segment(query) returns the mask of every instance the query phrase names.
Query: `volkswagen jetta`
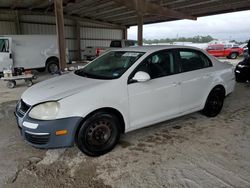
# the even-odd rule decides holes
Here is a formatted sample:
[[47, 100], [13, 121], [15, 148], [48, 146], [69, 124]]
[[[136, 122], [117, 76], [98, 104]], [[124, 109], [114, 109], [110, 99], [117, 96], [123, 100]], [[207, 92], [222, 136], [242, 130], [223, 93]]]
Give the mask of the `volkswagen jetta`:
[[222, 109], [224, 98], [234, 90], [235, 80], [233, 67], [228, 64], [222, 63], [202, 50], [193, 47], [177, 46], [147, 46], [145, 47], [133, 47], [110, 51], [90, 63], [84, 68], [71, 73], [53, 78], [37, 84], [25, 91], [16, 107], [16, 114], [18, 125], [25, 140], [33, 146], [41, 148], [53, 148], [71, 146], [76, 143], [80, 150], [88, 155], [95, 156], [102, 155], [113, 149], [119, 140], [120, 134], [197, 111], [202, 111], [206, 116], [215, 117]]

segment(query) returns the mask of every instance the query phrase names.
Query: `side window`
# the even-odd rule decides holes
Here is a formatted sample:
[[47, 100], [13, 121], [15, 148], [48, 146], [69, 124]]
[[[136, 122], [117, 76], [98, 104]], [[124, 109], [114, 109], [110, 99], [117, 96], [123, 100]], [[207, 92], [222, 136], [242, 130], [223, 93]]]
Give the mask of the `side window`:
[[0, 39], [0, 52], [9, 52], [9, 40], [7, 39]]
[[132, 41], [125, 41], [125, 45], [126, 47], [133, 46], [134, 46], [134, 42]]
[[121, 41], [112, 41], [110, 45], [110, 47], [119, 47], [117, 48], [123, 47], [121, 45]]
[[143, 62], [137, 69], [137, 71], [142, 71], [146, 72], [150, 75], [151, 79], [157, 78], [174, 74], [177, 72], [177, 66], [174, 62], [174, 56], [173, 52], [169, 51], [160, 51], [160, 52], [153, 54], [146, 58]]
[[182, 72], [185, 72], [200, 69], [212, 66], [212, 64], [210, 60], [202, 53], [198, 51], [192, 50], [181, 50], [179, 51], [180, 63], [182, 68]]

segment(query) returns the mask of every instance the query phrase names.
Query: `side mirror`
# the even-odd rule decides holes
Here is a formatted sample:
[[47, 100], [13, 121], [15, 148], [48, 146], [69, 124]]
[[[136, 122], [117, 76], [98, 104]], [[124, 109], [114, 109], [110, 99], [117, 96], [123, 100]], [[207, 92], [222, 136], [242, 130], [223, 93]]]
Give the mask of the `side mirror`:
[[9, 57], [9, 59], [12, 59], [12, 54], [10, 52]]
[[139, 82], [145, 82], [149, 80], [150, 80], [150, 75], [148, 73], [141, 71], [140, 71], [136, 73], [132, 79], [133, 80]]

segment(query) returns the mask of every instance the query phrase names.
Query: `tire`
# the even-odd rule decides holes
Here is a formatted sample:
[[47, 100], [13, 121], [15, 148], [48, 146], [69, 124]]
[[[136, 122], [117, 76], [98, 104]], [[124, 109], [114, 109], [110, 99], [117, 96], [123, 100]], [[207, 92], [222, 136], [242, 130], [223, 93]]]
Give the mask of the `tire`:
[[119, 120], [115, 115], [105, 112], [97, 112], [86, 120], [87, 121], [84, 121], [79, 130], [77, 134], [76, 143], [78, 147], [81, 151], [87, 155], [92, 156], [99, 156], [105, 154], [113, 149], [119, 140], [120, 136], [120, 127]]
[[28, 79], [26, 79], [25, 82], [27, 87], [31, 87], [33, 84], [32, 80]]
[[206, 101], [204, 109], [202, 110], [203, 114], [207, 116], [208, 117], [213, 117], [217, 116], [220, 112], [223, 106], [225, 95], [224, 90], [218, 87], [216, 88], [214, 88], [210, 93]]
[[227, 57], [230, 59], [236, 59], [238, 57], [238, 53], [234, 52], [232, 53]]
[[12, 80], [13, 81], [9, 81], [7, 82], [7, 86], [10, 90], [11, 89], [15, 88], [16, 84], [16, 81]]
[[58, 72], [59, 70], [59, 65], [58, 61], [53, 59], [54, 60], [51, 60], [47, 63], [46, 68], [48, 72], [53, 74]]

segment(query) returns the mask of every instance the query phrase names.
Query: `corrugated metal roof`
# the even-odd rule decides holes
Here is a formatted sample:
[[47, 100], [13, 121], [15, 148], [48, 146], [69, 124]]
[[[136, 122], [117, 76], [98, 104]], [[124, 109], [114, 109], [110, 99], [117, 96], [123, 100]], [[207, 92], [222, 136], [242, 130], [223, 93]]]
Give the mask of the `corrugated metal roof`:
[[[181, 19], [182, 17], [178, 16], [178, 12], [184, 15], [197, 17], [217, 14], [245, 10], [250, 10], [250, 0], [205, 0], [201, 1], [195, 0], [123, 0], [125, 1], [117, 0], [64, 0], [64, 12], [66, 16], [73, 16], [79, 18], [85, 18], [93, 20], [125, 26], [137, 25], [138, 9], [138, 2], [143, 4], [139, 4], [140, 10], [147, 3], [152, 3], [148, 5], [154, 5], [160, 9], [165, 10], [165, 14], [160, 14], [158, 13], [162, 11], [156, 11], [158, 9], [152, 9], [156, 12], [151, 11], [149, 12], [143, 12], [144, 16], [144, 24], [153, 23], [172, 20]], [[53, 12], [53, 0], [1, 0], [0, 7], [1, 10], [19, 10], [26, 11], [30, 13], [48, 14]], [[169, 11], [178, 11], [176, 16], [170, 16], [166, 14]], [[132, 6], [130, 5], [136, 5], [137, 8]], [[150, 6], [146, 7], [150, 10]]]

